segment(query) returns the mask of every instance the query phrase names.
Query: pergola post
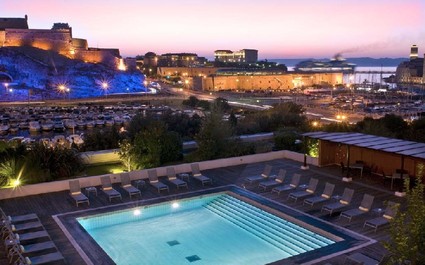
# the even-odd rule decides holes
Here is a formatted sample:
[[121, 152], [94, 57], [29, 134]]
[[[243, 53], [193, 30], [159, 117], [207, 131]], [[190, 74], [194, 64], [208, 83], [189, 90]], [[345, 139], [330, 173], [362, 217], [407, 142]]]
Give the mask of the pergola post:
[[351, 182], [352, 180], [352, 178], [350, 176], [350, 161], [349, 163], [350, 159], [350, 145], [347, 145], [347, 147], [346, 152], [347, 150], [346, 157], [346, 168], [347, 174], [346, 172], [346, 177], [343, 177], [343, 181], [346, 182]]
[[405, 194], [404, 187], [404, 155], [401, 155], [401, 166], [400, 177], [402, 184], [400, 187], [398, 192], [395, 192], [395, 195], [399, 197], [404, 197], [406, 193]]

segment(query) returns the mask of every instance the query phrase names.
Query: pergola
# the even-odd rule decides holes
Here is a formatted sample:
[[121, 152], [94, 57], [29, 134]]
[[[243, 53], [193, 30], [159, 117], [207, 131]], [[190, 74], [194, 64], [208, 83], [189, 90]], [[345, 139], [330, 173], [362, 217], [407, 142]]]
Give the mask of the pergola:
[[[345, 133], [312, 132], [303, 134], [304, 137], [319, 140], [319, 166], [324, 166], [336, 164], [343, 165], [348, 168], [361, 168], [363, 171], [363, 166], [367, 166], [373, 172], [385, 175], [394, 174], [400, 174], [401, 180], [405, 176], [412, 176], [423, 177], [425, 174], [425, 143], [421, 143], [358, 133]], [[347, 169], [347, 178], [349, 173]]]

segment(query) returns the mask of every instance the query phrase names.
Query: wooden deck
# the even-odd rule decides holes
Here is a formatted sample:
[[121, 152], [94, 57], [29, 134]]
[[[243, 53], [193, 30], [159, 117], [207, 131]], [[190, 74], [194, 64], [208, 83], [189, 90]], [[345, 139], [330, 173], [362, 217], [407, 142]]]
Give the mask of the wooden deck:
[[[375, 233], [373, 229], [363, 228], [364, 221], [376, 217], [372, 212], [348, 222], [345, 218], [339, 220], [339, 212], [331, 216], [321, 211], [322, 204], [312, 207], [303, 205], [301, 200], [296, 203], [287, 200], [288, 192], [283, 193], [279, 196], [269, 191], [265, 192], [256, 185], [248, 186], [244, 185], [244, 178], [250, 176], [262, 173], [266, 163], [273, 166], [272, 173], [277, 174], [279, 169], [283, 168], [287, 170], [287, 177], [299, 172], [302, 176], [300, 183], [308, 183], [309, 178], [314, 177], [319, 179], [318, 192], [322, 191], [326, 182], [330, 182], [336, 185], [334, 194], [341, 194], [345, 187], [349, 187], [355, 190], [353, 200], [350, 208], [358, 207], [365, 193], [375, 196], [373, 208], [384, 208], [384, 202], [391, 201], [403, 203], [404, 199], [394, 196], [394, 192], [389, 190], [390, 184], [384, 183], [381, 177], [373, 176], [354, 177], [353, 182], [347, 183], [342, 181], [342, 174], [339, 167], [320, 168], [312, 167], [308, 170], [300, 170], [301, 164], [291, 160], [282, 159], [272, 161], [241, 166], [235, 166], [203, 171], [204, 175], [212, 177], [214, 181], [213, 186], [219, 186], [231, 184], [242, 186], [251, 191], [309, 214], [374, 239], [380, 242], [388, 240], [388, 226], [380, 229]], [[31, 213], [36, 213], [58, 248], [65, 258], [67, 264], [85, 264], [82, 259], [53, 219], [53, 215], [114, 204], [121, 203], [118, 199], [110, 203], [106, 196], [99, 191], [97, 196], [90, 194], [90, 206], [82, 205], [77, 208], [72, 198], [68, 195], [68, 191], [59, 192], [0, 201], [0, 207], [10, 216]], [[379, 260], [385, 251], [381, 243], [377, 243], [357, 251]], [[166, 195], [167, 193], [158, 194], [155, 188], [148, 185], [142, 189], [142, 200]], [[341, 255], [316, 264], [344, 264], [345, 255]], [[204, 189], [197, 180], [191, 179], [189, 183], [189, 192]], [[139, 200], [139, 198], [130, 199], [123, 189], [114, 185], [115, 188], [123, 194], [123, 202], [127, 202]], [[0, 250], [0, 264], [8, 264], [2, 244]], [[170, 195], [187, 192], [186, 188], [178, 190], [170, 185]], [[98, 264], [103, 264], [100, 260]]]

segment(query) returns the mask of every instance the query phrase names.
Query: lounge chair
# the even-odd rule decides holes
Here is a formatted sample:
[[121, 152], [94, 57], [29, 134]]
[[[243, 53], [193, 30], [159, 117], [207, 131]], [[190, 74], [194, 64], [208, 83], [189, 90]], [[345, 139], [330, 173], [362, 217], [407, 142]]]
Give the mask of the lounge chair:
[[292, 199], [296, 202], [299, 198], [300, 199], [313, 195], [315, 193], [318, 183], [318, 179], [312, 178], [311, 178], [308, 185], [308, 188], [303, 191], [301, 191], [293, 192], [288, 195], [288, 199]]
[[27, 265], [36, 265], [50, 263], [65, 260], [60, 252], [57, 251], [55, 252], [42, 255], [29, 257], [25, 257], [21, 254], [18, 254], [18, 262], [16, 264], [22, 265], [20, 264]]
[[204, 187], [205, 182], [206, 183], [208, 183], [212, 184], [212, 179], [203, 175], [200, 171], [199, 164], [195, 163], [193, 163], [192, 165], [191, 163], [192, 177], [195, 179], [201, 182]]
[[170, 182], [174, 185], [179, 189], [181, 187], [185, 187], [187, 190], [188, 188], [187, 182], [184, 181], [176, 177], [176, 175], [174, 167], [168, 167], [166, 170], [167, 174], [167, 178], [169, 182]]
[[266, 180], [269, 178], [271, 173], [272, 167], [271, 165], [266, 165], [264, 169], [262, 174], [260, 175], [252, 176], [245, 178], [245, 182], [246, 182], [249, 184], [253, 184], [261, 181]]
[[268, 188], [272, 188], [279, 185], [283, 184], [284, 181], [286, 176], [286, 170], [282, 169], [280, 169], [278, 174], [277, 177], [269, 180], [263, 181], [259, 183], [259, 187], [263, 188], [265, 192]]
[[13, 216], [9, 216], [5, 214], [3, 210], [0, 207], [0, 218], [1, 222], [0, 225], [5, 225], [5, 223], [10, 223], [15, 224], [19, 223], [24, 222], [39, 220], [38, 216], [37, 215], [33, 213], [24, 215]]
[[274, 187], [272, 190], [272, 192], [274, 192], [278, 193], [279, 196], [281, 192], [286, 191], [292, 190], [297, 188], [299, 184], [301, 176], [300, 174], [294, 174], [291, 179], [291, 182], [292, 183], [281, 186]]
[[342, 196], [340, 200], [337, 202], [325, 205], [322, 207], [321, 212], [325, 211], [330, 213], [329, 214], [329, 215], [333, 215], [331, 214], [336, 211], [346, 207], [349, 205], [350, 205], [354, 192], [354, 190], [353, 189], [345, 188]]
[[324, 202], [330, 200], [331, 197], [333, 193], [335, 186], [336, 185], [327, 182], [325, 185], [325, 187], [323, 193], [319, 196], [315, 196], [310, 198], [306, 198], [303, 203], [303, 204], [307, 204], [311, 206], [312, 206], [315, 204]]
[[10, 229], [6, 238], [4, 242], [5, 243], [6, 251], [17, 244], [27, 244], [31, 243], [35, 241], [48, 240], [50, 240], [50, 237], [48, 233], [44, 230], [36, 231], [37, 232], [19, 233], [13, 233]]
[[103, 176], [101, 177], [102, 189], [104, 193], [108, 196], [110, 203], [113, 198], [118, 198], [122, 201], [122, 197], [120, 193], [114, 189], [113, 189], [111, 181], [109, 174], [108, 176]]
[[9, 262], [11, 265], [14, 258], [15, 257], [20, 254], [27, 255], [32, 255], [38, 252], [44, 252], [54, 250], [58, 251], [57, 250], [56, 245], [51, 241], [47, 241], [45, 242], [37, 243], [33, 244], [29, 244], [25, 245], [17, 244], [12, 247], [7, 254], [9, 258]]
[[80, 185], [79, 180], [70, 180], [69, 182], [70, 192], [70, 196], [75, 200], [77, 208], [78, 206], [78, 205], [82, 203], [87, 203], [89, 206], [90, 204], [88, 197], [81, 192], [81, 188]]
[[389, 223], [395, 216], [397, 213], [399, 207], [398, 203], [393, 202], [389, 201], [387, 206], [383, 215], [383, 216], [378, 217], [370, 220], [365, 221], [363, 228], [364, 227], [368, 226], [374, 228], [376, 233], [378, 228]]
[[3, 239], [7, 238], [10, 232], [17, 233], [28, 232], [28, 230], [40, 230], [40, 228], [44, 228], [43, 227], [42, 223], [38, 220], [36, 221], [28, 222], [24, 223], [14, 224], [6, 223], [4, 227], [3, 227], [1, 231], [3, 236], [2, 240]]
[[345, 211], [341, 212], [340, 217], [340, 218], [343, 217], [347, 218], [351, 223], [351, 219], [354, 217], [362, 215], [370, 211], [371, 208], [373, 203], [374, 198], [375, 197], [368, 194], [364, 194], [362, 201], [359, 207]]
[[166, 190], [168, 193], [169, 191], [169, 187], [165, 184], [159, 181], [157, 176], [156, 169], [150, 169], [152, 170], [148, 170], [149, 183], [158, 190], [158, 194], [159, 193], [163, 190]]
[[130, 198], [134, 195], [142, 196], [141, 195], [141, 191], [135, 187], [131, 184], [130, 176], [128, 172], [125, 172], [120, 174], [121, 180], [121, 187], [128, 193]]

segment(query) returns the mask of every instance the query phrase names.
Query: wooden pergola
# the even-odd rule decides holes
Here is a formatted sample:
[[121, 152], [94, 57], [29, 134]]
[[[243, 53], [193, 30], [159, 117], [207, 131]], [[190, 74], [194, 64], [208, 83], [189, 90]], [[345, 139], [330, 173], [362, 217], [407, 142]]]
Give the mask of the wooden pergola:
[[[392, 175], [399, 174], [398, 177], [402, 179], [408, 176], [424, 177], [425, 173], [425, 143], [421, 143], [358, 133], [346, 133], [311, 132], [303, 134], [304, 137], [319, 140], [319, 166], [336, 165], [342, 165], [348, 169], [356, 168], [361, 169], [361, 174], [363, 174], [364, 167], [367, 167], [371, 172], [384, 175]], [[349, 173], [347, 169], [347, 178]]]

